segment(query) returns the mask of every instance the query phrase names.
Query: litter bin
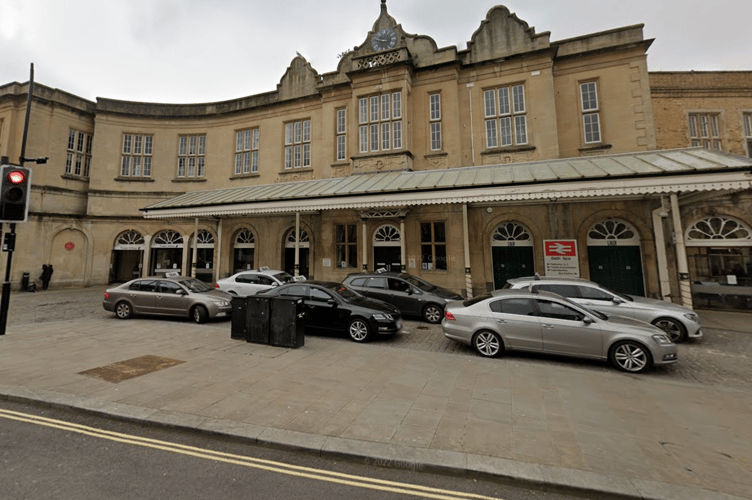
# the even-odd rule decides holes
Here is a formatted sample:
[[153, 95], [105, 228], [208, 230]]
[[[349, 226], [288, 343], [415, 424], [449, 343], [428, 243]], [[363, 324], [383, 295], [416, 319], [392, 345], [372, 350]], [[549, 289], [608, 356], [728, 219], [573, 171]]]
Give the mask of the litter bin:
[[277, 297], [272, 297], [270, 303], [269, 343], [273, 346], [283, 347], [298, 348], [304, 346], [304, 321], [303, 316], [303, 300]]
[[21, 291], [29, 291], [29, 287], [30, 273], [26, 272], [22, 274], [21, 287]]
[[247, 333], [248, 314], [247, 301], [246, 297], [238, 297], [234, 296], [231, 300], [232, 311], [231, 322], [231, 338], [245, 340]]
[[270, 343], [270, 297], [259, 297], [253, 296], [248, 298], [247, 307], [248, 312], [247, 316], [246, 341], [254, 343], [266, 344]]

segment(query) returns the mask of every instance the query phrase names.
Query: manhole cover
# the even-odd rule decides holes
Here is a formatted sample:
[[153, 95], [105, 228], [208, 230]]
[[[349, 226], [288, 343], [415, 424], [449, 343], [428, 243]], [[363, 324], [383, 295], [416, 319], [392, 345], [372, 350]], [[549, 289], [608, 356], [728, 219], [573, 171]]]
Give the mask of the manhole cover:
[[99, 378], [109, 382], [115, 383], [140, 376], [184, 363], [184, 361], [176, 360], [158, 356], [150, 355], [143, 356], [84, 371], [78, 374]]

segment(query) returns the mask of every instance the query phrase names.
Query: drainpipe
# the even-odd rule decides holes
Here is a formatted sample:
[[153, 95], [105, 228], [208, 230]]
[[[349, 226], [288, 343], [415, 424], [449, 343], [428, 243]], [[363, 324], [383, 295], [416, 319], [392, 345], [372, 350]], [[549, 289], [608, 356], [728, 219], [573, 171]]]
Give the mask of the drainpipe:
[[221, 253], [222, 231], [223, 225], [222, 223], [223, 219], [219, 217], [217, 224], [217, 231], [216, 254], [214, 260], [214, 280], [215, 282], [219, 279], [220, 275], [221, 257]]
[[467, 203], [462, 205], [463, 228], [464, 250], [465, 280], [467, 298], [473, 298], [471, 273], [470, 262], [469, 239], [468, 216]]
[[361, 218], [362, 226], [362, 269], [365, 273], [368, 268], [367, 261], [368, 261], [367, 238], [367, 219], [364, 217]]
[[198, 227], [199, 219], [195, 217], [194, 228], [194, 233], [192, 253], [191, 270], [191, 277], [196, 278], [197, 260], [197, 247], [198, 231]]
[[400, 247], [401, 259], [400, 272], [405, 273], [406, 271], [406, 261], [405, 240], [406, 240], [405, 235], [405, 230], [404, 217], [400, 217]]
[[670, 197], [676, 247], [677, 264], [679, 275], [679, 280], [682, 303], [685, 307], [692, 309], [692, 304], [691, 287], [688, 269], [688, 265], [679, 208], [678, 198], [676, 194], [672, 193]]
[[671, 295], [665, 242], [665, 238], [663, 228], [663, 218], [668, 217], [668, 212], [663, 206], [663, 199], [660, 207], [652, 212], [652, 219], [658, 266], [658, 271], [660, 287], [660, 294], [663, 301], [671, 302]]
[[299, 210], [296, 214], [296, 236], [294, 258], [294, 276], [299, 276], [300, 267], [299, 260], [299, 253], [300, 231], [300, 213]]

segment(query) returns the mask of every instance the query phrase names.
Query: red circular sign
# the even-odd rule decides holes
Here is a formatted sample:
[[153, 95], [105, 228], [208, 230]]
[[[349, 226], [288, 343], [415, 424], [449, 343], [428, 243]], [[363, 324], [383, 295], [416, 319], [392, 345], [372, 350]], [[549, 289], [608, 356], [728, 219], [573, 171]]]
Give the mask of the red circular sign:
[[75, 244], [72, 242], [67, 242], [65, 245], [65, 249], [70, 251], [71, 250], [75, 248]]

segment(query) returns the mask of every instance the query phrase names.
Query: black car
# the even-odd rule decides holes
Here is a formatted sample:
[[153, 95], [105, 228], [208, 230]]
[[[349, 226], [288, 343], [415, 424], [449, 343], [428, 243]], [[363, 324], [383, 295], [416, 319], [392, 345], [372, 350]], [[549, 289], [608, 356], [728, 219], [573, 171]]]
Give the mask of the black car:
[[305, 331], [314, 333], [318, 330], [333, 330], [339, 332], [346, 332], [355, 342], [365, 342], [375, 334], [396, 334], [402, 329], [402, 320], [400, 312], [396, 307], [381, 301], [369, 299], [341, 283], [321, 281], [306, 281], [283, 285], [258, 294], [256, 296], [281, 297], [303, 299]]
[[464, 300], [462, 296], [450, 290], [439, 287], [415, 276], [404, 273], [379, 272], [375, 273], [351, 273], [343, 280], [343, 284], [348, 285], [358, 292], [369, 297], [384, 301], [397, 307], [403, 315], [409, 315], [420, 316], [429, 323], [439, 324], [443, 317], [444, 306], [449, 302], [455, 300]]

